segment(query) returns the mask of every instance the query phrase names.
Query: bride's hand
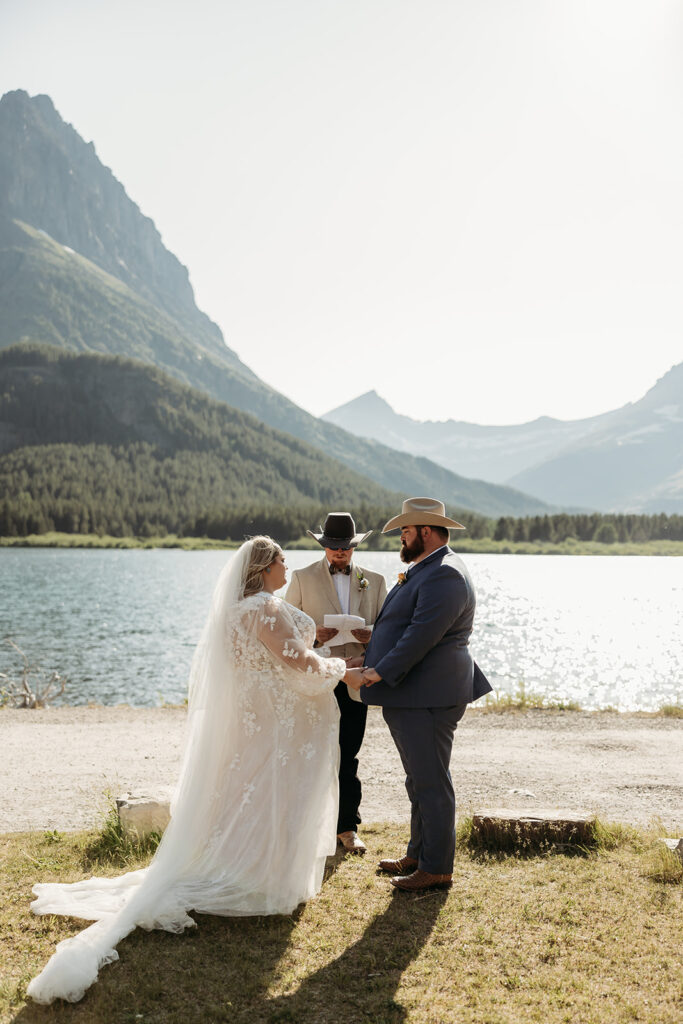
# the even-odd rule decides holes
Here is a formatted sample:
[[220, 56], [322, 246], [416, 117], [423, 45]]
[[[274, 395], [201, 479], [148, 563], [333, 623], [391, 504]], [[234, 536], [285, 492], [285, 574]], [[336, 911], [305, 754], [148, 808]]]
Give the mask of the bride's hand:
[[358, 691], [365, 682], [360, 668], [349, 668], [343, 677], [343, 681], [353, 689]]

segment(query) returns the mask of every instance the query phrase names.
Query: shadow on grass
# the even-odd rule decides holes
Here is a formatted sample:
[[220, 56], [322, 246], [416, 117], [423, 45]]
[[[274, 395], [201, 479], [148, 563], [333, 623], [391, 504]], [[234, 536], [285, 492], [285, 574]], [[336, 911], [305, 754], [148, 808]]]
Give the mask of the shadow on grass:
[[[417, 897], [397, 892], [384, 912], [376, 916], [361, 938], [335, 960], [304, 980], [295, 993], [271, 1000], [260, 1017], [251, 1019], [264, 1024], [280, 1024], [285, 1021], [294, 1024], [324, 1024], [340, 1021], [366, 1022], [374, 1024], [399, 1024], [407, 1019], [407, 1010], [393, 1001], [403, 973], [419, 955], [428, 940], [448, 895], [444, 892], [436, 892]], [[235, 1017], [239, 1022], [248, 1018]]]
[[393, 1001], [402, 975], [427, 942], [448, 894], [443, 891], [419, 897], [396, 893], [386, 909], [374, 918], [360, 939], [329, 964], [304, 979], [293, 994], [268, 999], [268, 990], [275, 982], [283, 955], [291, 946], [300, 911], [291, 917], [227, 918], [195, 914], [199, 927], [179, 936], [161, 932], [147, 933], [139, 929], [119, 945], [120, 961], [102, 969], [99, 980], [78, 1004], [56, 1003], [48, 1007], [27, 1004], [11, 1019], [18, 1024], [158, 1024], [194, 1022], [244, 1024], [279, 1024], [285, 1022], [324, 1024], [342, 1019], [375, 1024], [402, 1024], [408, 1012]]
[[120, 961], [102, 968], [97, 983], [88, 990], [81, 1002], [74, 1004], [58, 1001], [48, 1007], [28, 1003], [11, 1019], [18, 1024], [41, 1024], [57, 1022], [72, 1024], [154, 1024], [197, 1022], [203, 1023], [256, 1019], [256, 1010], [264, 1005], [267, 991], [300, 915], [298, 910], [293, 916], [229, 918], [193, 914], [199, 927], [177, 935], [156, 931], [149, 933], [139, 929], [118, 945]]
[[335, 853], [327, 858], [325, 868], [323, 885], [325, 885], [336, 873], [346, 860], [351, 860], [352, 863], [359, 855], [350, 853], [339, 846]]

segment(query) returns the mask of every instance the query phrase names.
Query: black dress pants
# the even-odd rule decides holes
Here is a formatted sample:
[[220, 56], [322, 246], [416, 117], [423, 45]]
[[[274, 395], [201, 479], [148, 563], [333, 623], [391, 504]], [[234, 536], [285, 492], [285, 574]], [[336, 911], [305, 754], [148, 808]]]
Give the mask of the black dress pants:
[[360, 780], [358, 776], [358, 761], [357, 756], [363, 741], [367, 716], [367, 706], [352, 699], [349, 695], [347, 685], [340, 681], [334, 691], [340, 711], [339, 743], [340, 747], [339, 786], [339, 810], [337, 832], [355, 831], [361, 820], [359, 809], [362, 793]]

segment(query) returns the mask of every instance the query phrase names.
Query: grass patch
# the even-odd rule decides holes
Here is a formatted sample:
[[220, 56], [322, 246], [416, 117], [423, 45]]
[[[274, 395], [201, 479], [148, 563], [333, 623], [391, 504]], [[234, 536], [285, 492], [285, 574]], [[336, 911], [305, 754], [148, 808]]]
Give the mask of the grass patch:
[[515, 542], [507, 540], [495, 541], [489, 538], [472, 539], [456, 537], [450, 546], [458, 553], [491, 554], [547, 555], [609, 556], [683, 556], [683, 541], [669, 540], [655, 540], [644, 542], [603, 543], [595, 541], [581, 541], [570, 538], [562, 542], [528, 541]]
[[683, 705], [678, 703], [676, 704], [665, 704], [660, 707], [656, 713], [660, 716], [664, 717], [680, 719], [683, 718]]
[[[609, 544], [592, 541], [579, 541], [572, 539], [557, 543], [537, 541], [529, 542], [495, 541], [489, 538], [471, 539], [455, 538], [451, 546], [457, 553], [541, 555], [683, 556], [683, 541], [656, 540], [640, 543], [619, 543]], [[95, 548], [137, 549], [172, 548], [195, 550], [233, 549], [240, 546], [241, 541], [221, 540], [204, 537], [180, 537], [174, 534], [150, 537], [117, 537], [93, 534], [69, 534], [52, 531], [42, 534], [32, 534], [20, 537], [0, 536], [0, 547]], [[370, 541], [363, 550], [372, 551], [393, 551], [398, 555], [399, 545], [395, 537], [380, 537]], [[319, 550], [318, 543], [306, 536], [286, 543], [287, 550]]]
[[111, 805], [108, 811], [101, 830], [93, 834], [86, 834], [83, 840], [81, 862], [84, 869], [90, 873], [97, 873], [104, 869], [115, 867], [131, 870], [142, 861], [150, 858], [158, 847], [162, 833], [152, 832], [140, 837], [123, 830], [115, 805]]
[[683, 881], [683, 863], [677, 855], [660, 842], [655, 847], [648, 850], [645, 873], [652, 881], [670, 885], [681, 885]]
[[237, 549], [240, 545], [241, 541], [215, 540], [209, 538], [181, 537], [172, 534], [161, 537], [113, 537], [108, 535], [49, 532], [43, 534], [32, 534], [20, 537], [0, 536], [0, 547], [58, 548], [115, 549], [151, 549], [162, 548], [192, 550]]
[[524, 682], [520, 681], [514, 694], [495, 692], [488, 694], [478, 706], [480, 710], [487, 712], [499, 712], [537, 710], [572, 711], [582, 711], [581, 705], [575, 701], [558, 698], [549, 698], [537, 693], [527, 690]]
[[[336, 1024], [341, 1019], [358, 1024], [510, 1024], [514, 1022], [619, 1024], [636, 1020], [668, 1024], [681, 1019], [681, 964], [675, 932], [681, 928], [683, 887], [652, 875], [650, 858], [657, 848], [656, 834], [603, 826], [610, 840], [586, 856], [490, 856], [469, 850], [462, 822], [452, 891], [415, 897], [397, 893], [374, 871], [377, 859], [404, 851], [405, 829], [382, 825], [363, 829], [370, 853], [364, 858], [331, 858], [322, 894], [291, 917], [237, 919], [197, 916], [199, 927], [180, 936], [137, 931], [119, 946], [120, 961], [103, 969], [100, 980], [79, 1004], [38, 1007], [23, 1001], [27, 983], [51, 955], [56, 942], [79, 931], [82, 924], [70, 919], [33, 917], [28, 910], [31, 885], [38, 881], [84, 877], [84, 853], [95, 845], [93, 833], [0, 835], [0, 959], [5, 967], [0, 992], [0, 1021], [30, 1024], [43, 1021], [88, 1024], [231, 1022], [238, 1024]], [[97, 856], [99, 874], [119, 873], [120, 839], [110, 831]], [[146, 859], [128, 849], [124, 867], [136, 867]]]
[[[479, 712], [492, 713], [537, 711], [579, 712], [585, 710], [579, 702], [570, 699], [547, 697], [534, 691], [528, 691], [522, 679], [514, 693], [492, 692], [479, 701], [474, 709]], [[665, 704], [652, 711], [643, 711], [623, 712], [612, 706], [591, 710], [596, 714], [607, 712], [615, 714], [628, 714], [646, 717], [662, 717], [678, 719], [683, 718], [683, 705], [678, 704]]]

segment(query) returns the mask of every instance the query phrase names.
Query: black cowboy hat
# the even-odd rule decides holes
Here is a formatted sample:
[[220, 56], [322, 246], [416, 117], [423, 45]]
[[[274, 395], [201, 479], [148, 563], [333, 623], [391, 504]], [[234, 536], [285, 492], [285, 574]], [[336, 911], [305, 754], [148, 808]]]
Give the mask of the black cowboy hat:
[[355, 547], [367, 539], [373, 531], [357, 535], [355, 523], [352, 516], [347, 512], [334, 512], [327, 515], [324, 526], [320, 528], [322, 532], [317, 534], [307, 529], [308, 535], [312, 537], [324, 548], [337, 549]]

